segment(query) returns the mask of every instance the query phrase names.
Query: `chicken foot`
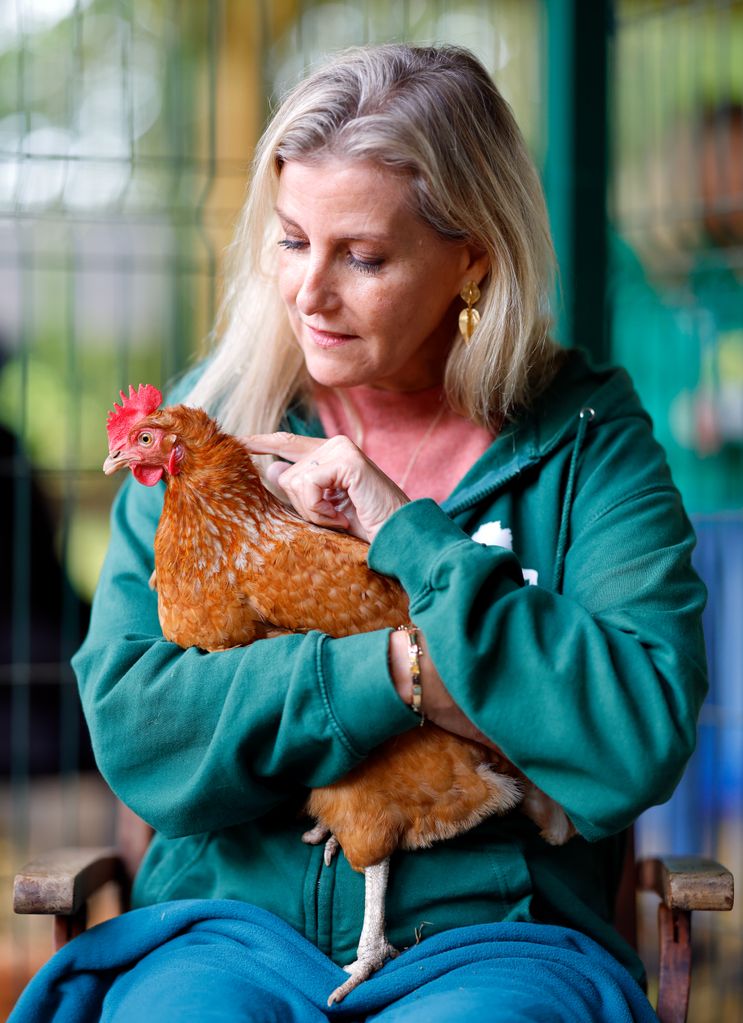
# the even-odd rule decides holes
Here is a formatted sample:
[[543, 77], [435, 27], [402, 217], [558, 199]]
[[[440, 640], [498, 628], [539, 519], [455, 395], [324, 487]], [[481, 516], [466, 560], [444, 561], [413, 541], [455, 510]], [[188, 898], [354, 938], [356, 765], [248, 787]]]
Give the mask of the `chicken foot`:
[[[328, 1005], [340, 1003], [347, 994], [368, 978], [390, 958], [397, 956], [398, 952], [387, 940], [385, 934], [385, 905], [389, 871], [389, 856], [380, 863], [364, 868], [365, 888], [365, 903], [363, 924], [355, 961], [344, 968], [352, 977], [333, 991], [328, 1000]], [[319, 823], [302, 834], [302, 841], [308, 844], [318, 845], [325, 841], [324, 864], [329, 867], [340, 846], [339, 840], [325, 827]]]
[[326, 866], [330, 866], [332, 861], [340, 846], [338, 839], [326, 828], [320, 824], [316, 824], [315, 827], [303, 833], [302, 837], [302, 841], [308, 844], [314, 845], [318, 845], [325, 841], [324, 862]]
[[346, 995], [382, 967], [387, 960], [400, 954], [388, 941], [385, 934], [385, 906], [390, 860], [388, 856], [380, 863], [364, 868], [365, 886], [365, 903], [363, 924], [355, 961], [343, 968], [351, 975], [348, 980], [334, 990], [327, 1001], [329, 1006], [340, 1003]]

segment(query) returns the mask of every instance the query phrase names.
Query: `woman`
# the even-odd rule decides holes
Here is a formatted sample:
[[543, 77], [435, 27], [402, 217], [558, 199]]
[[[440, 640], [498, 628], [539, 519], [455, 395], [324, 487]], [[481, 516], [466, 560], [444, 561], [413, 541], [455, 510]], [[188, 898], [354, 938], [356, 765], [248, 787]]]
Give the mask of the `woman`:
[[[510, 111], [479, 63], [464, 50], [389, 46], [351, 51], [309, 77], [283, 103], [259, 147], [250, 195], [237, 233], [218, 349], [188, 394], [257, 452], [280, 456], [268, 473], [305, 518], [370, 539], [369, 565], [402, 581], [422, 640], [422, 710], [452, 732], [486, 737], [565, 810], [579, 834], [562, 847], [548, 846], [523, 814], [494, 818], [451, 841], [394, 858], [387, 904], [389, 938], [400, 948], [416, 945], [351, 994], [340, 1010], [374, 1019], [653, 1019], [638, 985], [642, 967], [610, 925], [624, 830], [644, 808], [669, 796], [694, 745], [695, 721], [706, 686], [700, 618], [705, 592], [690, 566], [693, 535], [648, 422], [624, 373], [592, 370], [579, 354], [560, 352], [547, 334], [552, 251], [540, 185]], [[414, 726], [406, 635], [388, 630], [336, 640], [316, 634], [284, 636], [213, 655], [176, 648], [162, 639], [149, 580], [161, 494], [126, 483], [115, 504], [111, 545], [96, 598], [90, 635], [74, 661], [100, 767], [118, 795], [157, 830], [133, 891], [136, 911], [113, 926], [159, 930], [155, 941], [130, 941], [95, 988], [111, 1020], [200, 1018], [206, 1001], [213, 1019], [321, 1019], [340, 964], [353, 960], [363, 911], [363, 881], [340, 857], [325, 867], [321, 848], [302, 844], [304, 788], [337, 780], [381, 742]], [[78, 959], [101, 947], [93, 932], [78, 939]]]

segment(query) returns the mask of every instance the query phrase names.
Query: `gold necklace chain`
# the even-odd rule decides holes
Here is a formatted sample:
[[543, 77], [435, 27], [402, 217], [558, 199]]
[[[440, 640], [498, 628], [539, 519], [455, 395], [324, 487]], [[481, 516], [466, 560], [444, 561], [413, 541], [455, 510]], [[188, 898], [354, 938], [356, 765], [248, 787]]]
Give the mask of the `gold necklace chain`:
[[443, 401], [441, 406], [435, 417], [431, 421], [425, 433], [414, 450], [406, 468], [398, 484], [401, 490], [405, 491], [405, 486], [412, 470], [416, 463], [419, 456], [422, 452], [430, 439], [437, 425], [442, 418], [447, 406]]
[[[417, 444], [397, 485], [403, 490], [414, 467], [420, 455], [428, 443], [436, 427], [442, 418], [447, 408], [447, 404], [443, 401], [436, 415], [431, 421], [426, 431]], [[365, 437], [363, 423], [358, 411], [350, 397], [343, 389], [337, 387], [335, 391], [346, 413], [349, 424], [354, 430], [354, 443], [362, 450]]]
[[349, 423], [354, 429], [354, 443], [362, 450], [365, 437], [363, 424], [357, 409], [345, 391], [341, 388], [337, 388], [333, 391], [338, 397], [346, 413]]

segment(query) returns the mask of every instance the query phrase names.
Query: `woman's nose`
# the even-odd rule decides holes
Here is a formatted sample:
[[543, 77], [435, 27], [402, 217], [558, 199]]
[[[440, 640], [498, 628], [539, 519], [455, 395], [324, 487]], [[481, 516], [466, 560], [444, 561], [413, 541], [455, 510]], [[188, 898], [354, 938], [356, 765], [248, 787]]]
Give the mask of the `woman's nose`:
[[298, 309], [305, 317], [334, 308], [338, 302], [332, 271], [325, 260], [309, 258], [306, 263], [296, 298], [296, 304]]

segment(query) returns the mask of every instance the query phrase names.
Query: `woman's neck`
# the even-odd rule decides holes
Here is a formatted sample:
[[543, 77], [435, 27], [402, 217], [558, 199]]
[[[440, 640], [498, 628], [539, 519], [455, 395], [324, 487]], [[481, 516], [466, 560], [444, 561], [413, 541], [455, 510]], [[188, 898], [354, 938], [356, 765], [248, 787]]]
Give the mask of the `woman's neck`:
[[442, 502], [493, 440], [492, 434], [453, 412], [446, 401], [441, 384], [411, 392], [388, 391], [365, 386], [343, 389], [316, 389], [316, 400], [321, 421], [328, 436], [347, 434], [410, 498], [429, 497]]

